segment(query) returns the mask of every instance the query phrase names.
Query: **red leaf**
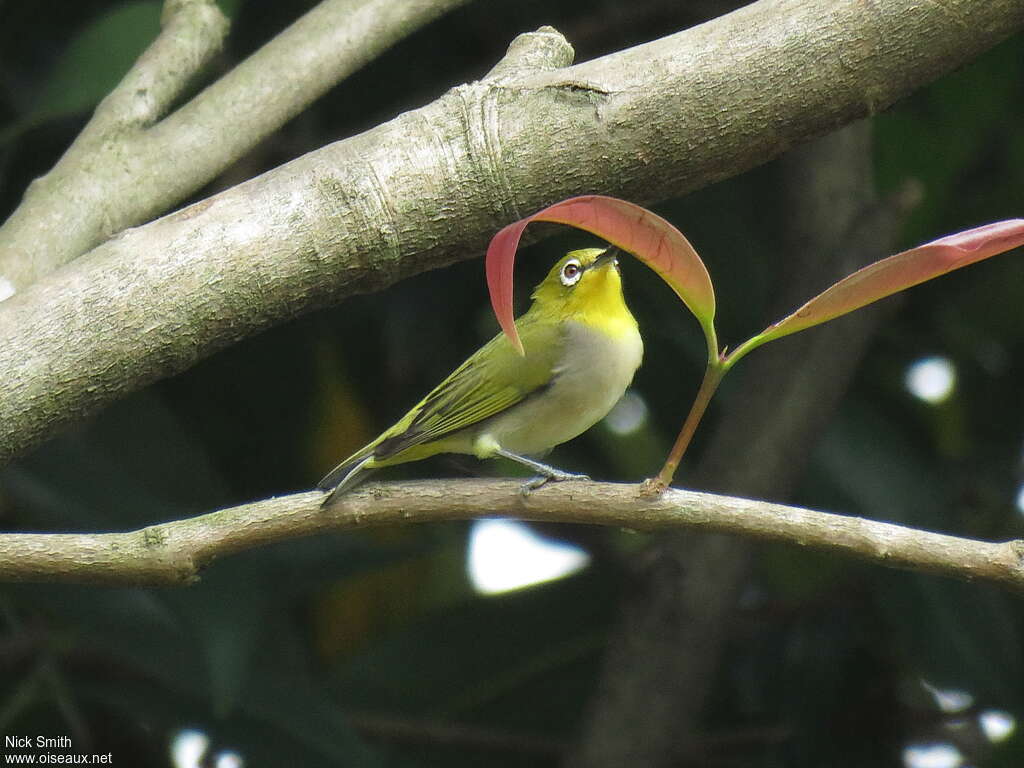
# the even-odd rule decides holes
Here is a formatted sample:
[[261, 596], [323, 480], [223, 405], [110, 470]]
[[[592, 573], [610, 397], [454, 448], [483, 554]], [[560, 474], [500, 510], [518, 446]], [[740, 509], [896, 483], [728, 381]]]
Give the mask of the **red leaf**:
[[830, 320], [900, 291], [941, 275], [1014, 248], [1024, 245], [1024, 219], [1014, 219], [985, 225], [941, 238], [874, 263], [848, 276], [809, 301], [792, 314], [769, 327], [755, 338], [758, 344], [787, 335]]
[[523, 351], [514, 321], [513, 298], [515, 253], [525, 227], [532, 221], [544, 221], [566, 224], [592, 233], [636, 256], [660, 275], [673, 289], [700, 322], [712, 346], [715, 303], [713, 288], [705, 266], [686, 238], [670, 223], [653, 213], [637, 205], [611, 197], [591, 195], [567, 199], [507, 226], [496, 234], [489, 245], [486, 258], [486, 273], [492, 305], [501, 328], [519, 351]]

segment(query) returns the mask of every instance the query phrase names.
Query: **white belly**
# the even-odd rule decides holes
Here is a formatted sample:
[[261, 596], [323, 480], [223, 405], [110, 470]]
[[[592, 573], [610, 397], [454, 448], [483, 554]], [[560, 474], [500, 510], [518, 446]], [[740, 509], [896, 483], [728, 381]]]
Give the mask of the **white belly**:
[[630, 383], [642, 359], [643, 345], [638, 331], [633, 326], [614, 337], [575, 323], [570, 323], [567, 330], [565, 354], [550, 385], [543, 391], [536, 393], [508, 411], [481, 425], [478, 439], [492, 440], [505, 450], [522, 455], [539, 454], [584, 432], [604, 417], [621, 397]]

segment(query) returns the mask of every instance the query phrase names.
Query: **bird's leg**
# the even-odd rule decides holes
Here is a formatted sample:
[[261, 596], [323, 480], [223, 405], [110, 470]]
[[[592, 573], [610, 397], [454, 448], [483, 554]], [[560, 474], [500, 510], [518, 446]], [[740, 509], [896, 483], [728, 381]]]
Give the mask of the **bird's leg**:
[[522, 495], [527, 495], [532, 491], [538, 489], [549, 481], [558, 482], [569, 480], [590, 480], [589, 475], [570, 473], [497, 447], [493, 454], [522, 464], [539, 474], [522, 485], [521, 491]]

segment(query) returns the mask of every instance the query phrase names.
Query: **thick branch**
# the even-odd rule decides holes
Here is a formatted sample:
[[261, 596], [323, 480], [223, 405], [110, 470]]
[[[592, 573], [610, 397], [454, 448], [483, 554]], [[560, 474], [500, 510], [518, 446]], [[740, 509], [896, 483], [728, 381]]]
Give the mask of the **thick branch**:
[[228, 24], [213, 0], [166, 0], [162, 32], [119, 85], [98, 107], [93, 119], [54, 168], [31, 186], [23, 202], [0, 231], [0, 276], [19, 291], [48, 272], [86, 252], [114, 234], [158, 215], [194, 192], [328, 90], [406, 36], [467, 0], [324, 0], [244, 62], [164, 119], [166, 112], [192, 78], [220, 48]]
[[673, 197], [763, 162], [799, 142], [881, 108], [1016, 31], [1024, 22], [1024, 4], [1016, 0], [864, 3], [854, 0], [811, 3], [792, 0], [762, 0], [720, 19], [658, 41], [571, 68], [487, 80], [456, 88], [432, 104], [360, 135], [328, 146], [258, 178], [106, 243], [66, 268], [0, 304], [0, 463], [40, 441], [54, 429], [158, 378], [183, 370], [206, 355], [284, 318], [479, 252], [495, 229], [549, 202], [583, 192], [599, 191], [647, 202]]
[[0, 534], [0, 581], [61, 581], [129, 585], [178, 585], [190, 583], [215, 559], [250, 548], [317, 533], [363, 527], [465, 519], [490, 516], [512, 516], [528, 520], [617, 526], [646, 531], [664, 529], [732, 533], [840, 553], [888, 566], [966, 579], [988, 580], [1024, 590], [1024, 541], [990, 543], [908, 528], [892, 524], [752, 500], [673, 489], [656, 498], [639, 496], [639, 486], [589, 482], [556, 484], [522, 497], [519, 482], [496, 480], [404, 482], [370, 485], [343, 497], [329, 509], [321, 509], [322, 493], [312, 492], [280, 497], [123, 533], [77, 534], [24, 533]]

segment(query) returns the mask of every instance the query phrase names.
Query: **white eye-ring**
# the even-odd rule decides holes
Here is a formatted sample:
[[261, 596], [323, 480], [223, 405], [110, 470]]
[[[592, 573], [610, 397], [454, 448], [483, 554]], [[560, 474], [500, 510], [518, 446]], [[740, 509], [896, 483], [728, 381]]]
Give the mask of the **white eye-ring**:
[[580, 262], [574, 258], [565, 263], [560, 273], [560, 280], [564, 286], [571, 286], [577, 283], [580, 279], [584, 271]]

